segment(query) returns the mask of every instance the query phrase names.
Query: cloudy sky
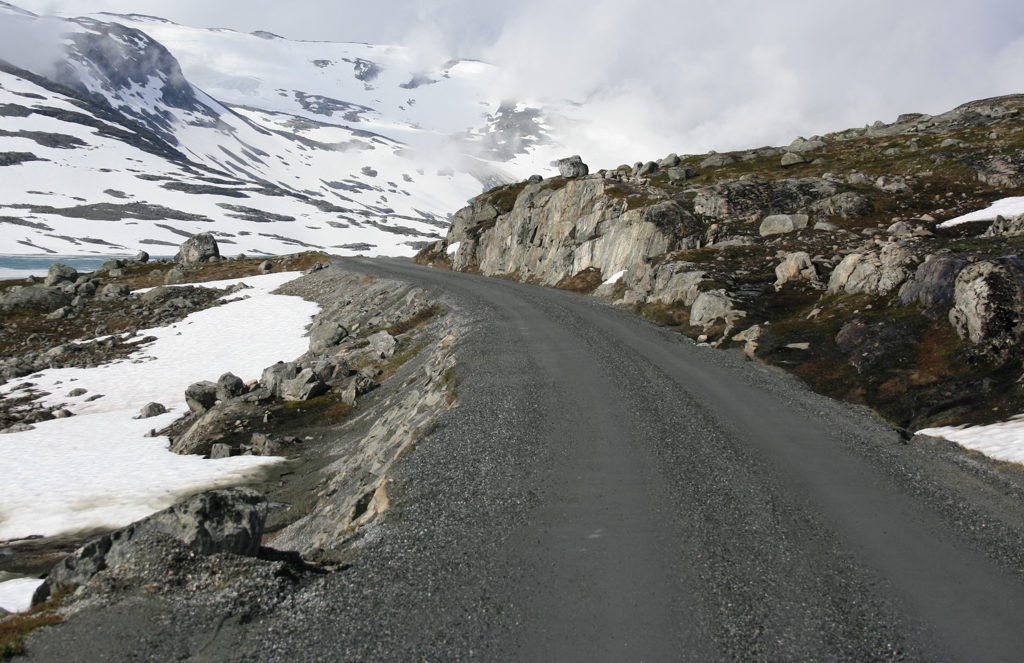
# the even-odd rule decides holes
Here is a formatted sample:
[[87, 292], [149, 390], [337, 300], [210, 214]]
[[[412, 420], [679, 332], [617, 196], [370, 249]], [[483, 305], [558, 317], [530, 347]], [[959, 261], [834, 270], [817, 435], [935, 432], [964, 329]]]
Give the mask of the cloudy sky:
[[506, 98], [559, 98], [583, 102], [593, 123], [574, 137], [576, 151], [604, 166], [654, 158], [668, 152], [691, 153], [787, 143], [793, 138], [893, 119], [902, 112], [941, 112], [968, 100], [1024, 91], [1024, 11], [1019, 0], [816, 0], [719, 0], [715, 2], [682, 0], [518, 0], [512, 3], [451, 0], [15, 0], [11, 3], [39, 13], [133, 12], [156, 15], [196, 27], [227, 27], [245, 31], [263, 29], [294, 39], [396, 43], [415, 47], [427, 61], [451, 57], [478, 58], [498, 65], [503, 73], [494, 83]]

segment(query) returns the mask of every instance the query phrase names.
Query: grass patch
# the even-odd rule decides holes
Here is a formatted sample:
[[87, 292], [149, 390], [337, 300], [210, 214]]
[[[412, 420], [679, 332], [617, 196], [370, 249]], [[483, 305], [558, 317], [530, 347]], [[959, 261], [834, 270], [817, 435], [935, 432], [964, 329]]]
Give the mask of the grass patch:
[[434, 303], [429, 306], [423, 308], [410, 317], [394, 324], [387, 328], [386, 331], [393, 336], [397, 336], [419, 328], [427, 324], [435, 317], [443, 312], [443, 306], [438, 303]]
[[594, 291], [604, 281], [600, 270], [594, 267], [589, 267], [570, 277], [565, 277], [558, 282], [555, 287], [577, 293], [588, 294]]
[[389, 358], [384, 363], [381, 368], [383, 372], [378, 378], [378, 382], [382, 382], [392, 375], [403, 365], [422, 351], [430, 343], [426, 340], [422, 340], [397, 352]]
[[23, 641], [30, 634], [40, 628], [57, 624], [64, 620], [55, 612], [70, 589], [57, 593], [49, 600], [31, 608], [28, 612], [14, 615], [0, 621], [0, 659], [7, 659], [24, 653]]
[[445, 402], [447, 408], [451, 408], [456, 400], [457, 394], [457, 389], [460, 383], [455, 366], [453, 363], [445, 372], [442, 376], [442, 383], [446, 389], [446, 397]]

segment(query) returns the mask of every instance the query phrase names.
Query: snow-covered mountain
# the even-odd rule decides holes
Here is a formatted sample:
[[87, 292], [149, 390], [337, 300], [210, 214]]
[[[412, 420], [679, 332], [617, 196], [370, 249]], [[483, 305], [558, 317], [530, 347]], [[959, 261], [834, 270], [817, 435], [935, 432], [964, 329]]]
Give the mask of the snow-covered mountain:
[[214, 231], [226, 252], [286, 253], [305, 248], [322, 248], [335, 253], [406, 255], [444, 234], [449, 214], [486, 188], [542, 171], [563, 150], [548, 130], [543, 109], [492, 98], [487, 92], [495, 70], [485, 63], [464, 60], [423, 65], [405, 47], [292, 41], [270, 34], [198, 29], [147, 16], [102, 14], [75, 18], [40, 17], [0, 1], [0, 34], [28, 35], [32, 49], [0, 48], [0, 254], [171, 253], [187, 234]]

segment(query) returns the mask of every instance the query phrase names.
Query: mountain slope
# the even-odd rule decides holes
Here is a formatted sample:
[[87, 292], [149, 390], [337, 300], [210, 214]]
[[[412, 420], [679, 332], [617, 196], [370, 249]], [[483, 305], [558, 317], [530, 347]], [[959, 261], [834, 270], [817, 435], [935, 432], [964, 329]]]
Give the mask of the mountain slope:
[[474, 62], [448, 62], [434, 71], [416, 69], [410, 53], [398, 47], [292, 42], [268, 34], [248, 35], [222, 30], [196, 30], [151, 17], [103, 15], [72, 19], [43, 19], [0, 3], [2, 20], [44, 35], [59, 31], [61, 54], [54, 65], [41, 67], [35, 54], [10, 54], [0, 70], [0, 151], [6, 185], [0, 195], [0, 215], [15, 231], [2, 234], [0, 253], [123, 253], [176, 245], [184, 235], [211, 229], [229, 252], [282, 253], [305, 247], [374, 254], [410, 254], [445, 229], [449, 212], [483, 189], [521, 176], [548, 157], [540, 111], [486, 99], [489, 66]]

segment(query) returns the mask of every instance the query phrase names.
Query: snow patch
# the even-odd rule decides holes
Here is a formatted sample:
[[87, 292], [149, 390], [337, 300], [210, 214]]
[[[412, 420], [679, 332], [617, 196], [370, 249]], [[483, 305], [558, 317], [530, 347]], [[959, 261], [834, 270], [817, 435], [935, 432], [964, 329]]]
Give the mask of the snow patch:
[[43, 583], [42, 579], [28, 578], [19, 578], [0, 583], [0, 609], [14, 613], [27, 611], [31, 606], [31, 599], [37, 587]]
[[1024, 214], [1024, 197], [1008, 197], [994, 202], [989, 207], [954, 218], [940, 223], [938, 227], [949, 227], [968, 222], [987, 221], [993, 221], [998, 216], [1009, 217]]
[[1018, 415], [1007, 421], [988, 425], [974, 426], [940, 427], [919, 430], [919, 434], [944, 438], [957, 443], [966, 448], [979, 451], [994, 459], [1024, 464], [1024, 414]]
[[455, 242], [447, 247], [446, 252], [449, 255], [454, 255], [458, 250], [462, 242]]
[[[93, 368], [50, 369], [6, 384], [0, 394], [30, 380], [38, 390], [50, 393], [37, 400], [50, 405], [63, 405], [77, 416], [38, 423], [33, 430], [0, 436], [0, 474], [4, 487], [0, 513], [0, 540], [118, 528], [167, 507], [191, 493], [239, 483], [280, 458], [244, 456], [213, 460], [171, 453], [167, 437], [145, 437], [148, 431], [166, 426], [187, 410], [183, 394], [188, 385], [202, 379], [214, 380], [229, 370], [246, 381], [260, 377], [262, 369], [280, 360], [291, 360], [307, 351], [305, 327], [320, 308], [297, 297], [271, 294], [274, 289], [299, 275], [291, 272], [202, 284], [216, 288], [241, 282], [253, 287], [230, 296], [238, 301], [197, 312], [171, 326], [139, 331], [140, 335], [154, 335], [158, 339], [125, 359]], [[143, 405], [152, 401], [163, 403], [172, 412], [148, 419], [134, 419]], [[63, 395], [80, 386], [88, 392], [73, 399]], [[104, 397], [91, 401], [85, 400], [97, 394]]]
[[603, 285], [612, 285], [617, 283], [624, 275], [627, 270], [624, 269], [619, 271], [614, 274], [608, 279], [601, 284]]

